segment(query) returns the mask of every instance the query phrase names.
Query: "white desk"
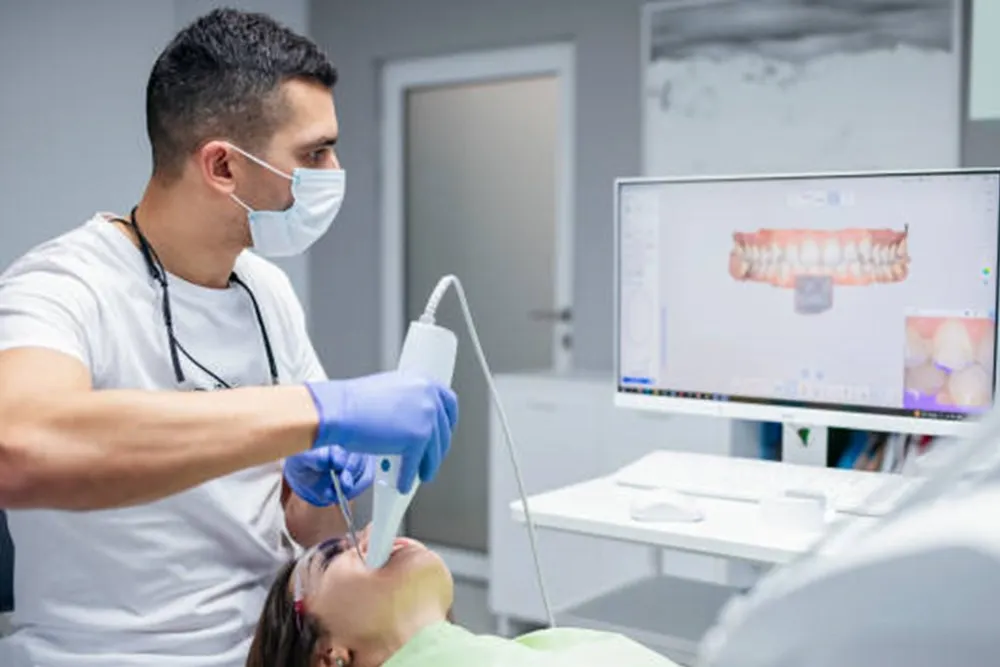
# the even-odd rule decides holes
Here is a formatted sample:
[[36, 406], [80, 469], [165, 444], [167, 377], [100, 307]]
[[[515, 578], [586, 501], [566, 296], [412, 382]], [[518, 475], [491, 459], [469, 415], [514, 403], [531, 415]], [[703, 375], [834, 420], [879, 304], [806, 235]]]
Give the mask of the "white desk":
[[[534, 523], [538, 528], [583, 534], [615, 540], [753, 562], [778, 565], [787, 563], [804, 553], [818, 541], [819, 534], [794, 533], [765, 523], [761, 517], [758, 505], [754, 503], [697, 498], [705, 513], [704, 520], [697, 522], [636, 522], [629, 517], [630, 501], [641, 491], [616, 484], [610, 477], [602, 477], [529, 497], [528, 501]], [[525, 516], [520, 500], [510, 505], [515, 520], [524, 524]], [[876, 520], [868, 518], [842, 517], [836, 520], [854, 521], [860, 528]]]
[[[658, 555], [664, 548], [767, 565], [785, 565], [814, 546], [820, 535], [796, 533], [766, 524], [756, 503], [697, 498], [706, 515], [700, 522], [636, 522], [629, 517], [631, 499], [643, 491], [617, 484], [611, 477], [601, 477], [528, 497], [533, 522], [539, 530], [571, 533], [648, 546]], [[557, 622], [564, 625], [622, 633], [684, 665], [693, 664], [700, 640], [737, 588], [664, 576], [653, 576], [605, 593], [570, 608], [556, 610]], [[515, 521], [523, 524], [526, 520], [522, 502], [516, 501], [509, 504]], [[853, 521], [861, 530], [875, 519], [843, 517], [837, 521]]]
[[[786, 564], [807, 552], [821, 537], [820, 533], [804, 534], [766, 522], [757, 503], [701, 498], [695, 499], [704, 511], [704, 519], [697, 522], [636, 522], [630, 518], [630, 502], [643, 491], [618, 484], [610, 477], [599, 477], [528, 497], [533, 522], [540, 532], [570, 533], [619, 542], [648, 546], [656, 558], [666, 549], [767, 566]], [[731, 568], [739, 582], [730, 581], [728, 586], [659, 575], [636, 581], [568, 608], [555, 609], [556, 621], [561, 625], [622, 633], [684, 665], [694, 664], [699, 643], [732, 595], [752, 584], [761, 571], [757, 567]], [[850, 530], [864, 530], [878, 520], [839, 515], [834, 522], [850, 522]], [[527, 522], [521, 501], [509, 504], [515, 523]]]

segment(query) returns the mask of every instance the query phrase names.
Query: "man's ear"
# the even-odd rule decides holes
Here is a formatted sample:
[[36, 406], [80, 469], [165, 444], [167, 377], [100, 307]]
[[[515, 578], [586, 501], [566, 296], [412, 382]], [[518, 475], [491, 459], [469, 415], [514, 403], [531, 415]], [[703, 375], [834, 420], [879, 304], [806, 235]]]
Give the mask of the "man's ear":
[[216, 140], [207, 142], [195, 152], [195, 162], [203, 180], [213, 189], [221, 193], [230, 194], [235, 190], [236, 175], [234, 172], [246, 169], [246, 159], [241, 162], [233, 160], [237, 153], [227, 142]]

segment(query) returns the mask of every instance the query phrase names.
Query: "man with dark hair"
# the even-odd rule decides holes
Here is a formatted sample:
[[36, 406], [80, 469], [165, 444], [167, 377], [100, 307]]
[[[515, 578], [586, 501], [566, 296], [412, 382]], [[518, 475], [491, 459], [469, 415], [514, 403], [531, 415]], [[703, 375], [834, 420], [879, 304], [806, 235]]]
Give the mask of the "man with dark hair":
[[[276, 131], [287, 122], [291, 108], [281, 84], [291, 81], [314, 85], [317, 93], [325, 96], [337, 82], [337, 70], [312, 42], [286, 29], [279, 28], [266, 16], [230, 11], [215, 11], [178, 34], [156, 61], [151, 73], [146, 94], [147, 129], [152, 147], [154, 175], [168, 182], [179, 178], [190, 155], [211, 138], [225, 136], [248, 151], [258, 152], [264, 149]], [[334, 115], [329, 113], [326, 124], [335, 123]], [[240, 35], [253, 36], [252, 40], [239, 40]], [[328, 137], [332, 143], [335, 132]]]
[[154, 172], [139, 202], [128, 214], [98, 213], [84, 224], [31, 250], [0, 276], [0, 494], [16, 549], [13, 634], [0, 642], [0, 665], [7, 667], [234, 667], [244, 663], [256, 618], [278, 566], [296, 552], [345, 531], [347, 504], [373, 483], [375, 454], [402, 455], [400, 490], [433, 477], [448, 449], [457, 417], [457, 400], [449, 388], [394, 372], [343, 380], [328, 380], [306, 332], [304, 313], [284, 272], [263, 257], [302, 254], [329, 228], [343, 201], [345, 178], [334, 149], [339, 133], [332, 92], [338, 72], [313, 43], [263, 15], [220, 9], [182, 29], [158, 58], [149, 79], [145, 106]]

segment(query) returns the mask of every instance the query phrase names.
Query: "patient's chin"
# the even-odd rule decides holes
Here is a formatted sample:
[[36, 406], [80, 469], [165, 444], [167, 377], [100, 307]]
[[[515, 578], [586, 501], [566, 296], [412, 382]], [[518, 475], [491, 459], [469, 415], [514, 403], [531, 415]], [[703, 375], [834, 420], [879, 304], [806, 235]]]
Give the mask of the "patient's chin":
[[419, 581], [423, 584], [429, 584], [435, 588], [450, 588], [452, 584], [451, 574], [445, 563], [437, 553], [421, 545], [417, 544], [393, 553], [385, 567], [391, 570], [394, 576], [406, 581]]
[[407, 540], [404, 544], [399, 545], [394, 549], [386, 566], [398, 569], [414, 570], [428, 568], [446, 568], [440, 556], [420, 543], [412, 540]]

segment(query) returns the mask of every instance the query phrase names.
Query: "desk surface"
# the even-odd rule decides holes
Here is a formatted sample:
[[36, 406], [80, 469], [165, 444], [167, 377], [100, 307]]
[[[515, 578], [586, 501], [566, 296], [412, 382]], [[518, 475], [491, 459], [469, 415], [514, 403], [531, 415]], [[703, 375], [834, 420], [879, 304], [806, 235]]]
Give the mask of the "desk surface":
[[[639, 491], [616, 484], [611, 478], [604, 477], [529, 497], [528, 502], [535, 527], [576, 533], [704, 554], [771, 564], [785, 564], [807, 551], [819, 538], [819, 533], [803, 534], [781, 529], [765, 522], [756, 503], [700, 498], [696, 499], [706, 515], [700, 522], [638, 522], [631, 519], [629, 513], [631, 501]], [[515, 520], [524, 524], [525, 516], [520, 500], [510, 505]], [[836, 520], [854, 521], [861, 526], [875, 519], [842, 517]]]

